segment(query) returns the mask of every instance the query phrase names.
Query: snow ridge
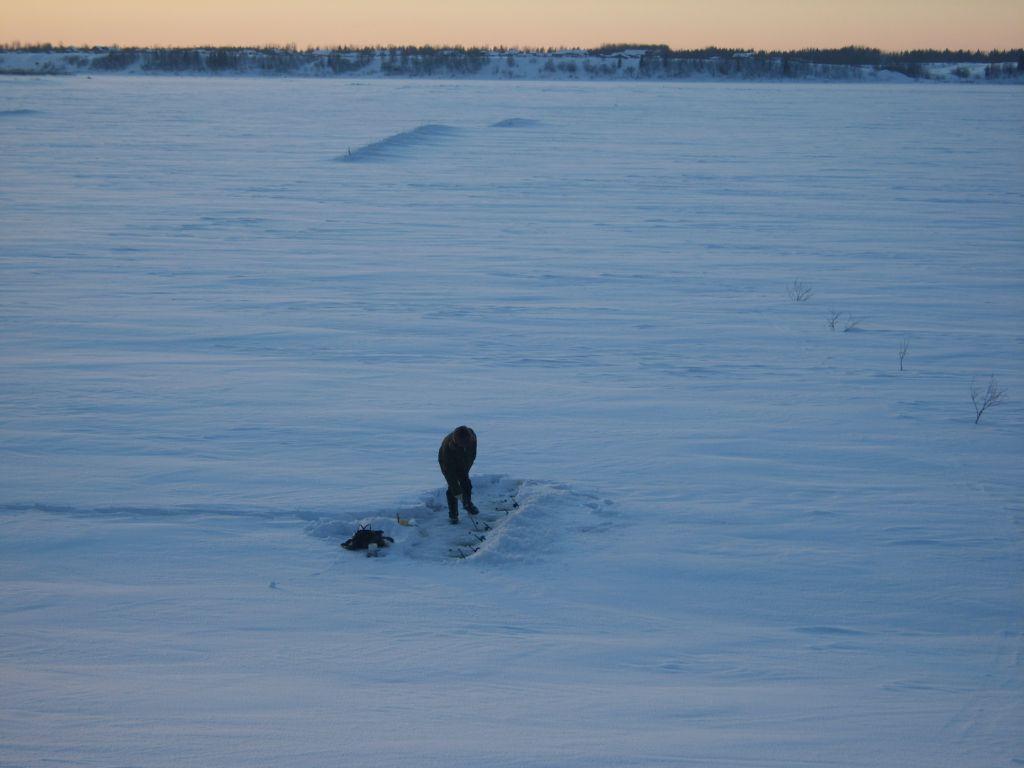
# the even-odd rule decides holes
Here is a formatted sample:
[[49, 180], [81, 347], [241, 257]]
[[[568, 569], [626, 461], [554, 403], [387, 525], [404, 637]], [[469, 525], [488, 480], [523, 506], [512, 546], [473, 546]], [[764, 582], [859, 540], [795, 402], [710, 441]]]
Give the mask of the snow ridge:
[[541, 122], [533, 119], [513, 117], [494, 122], [490, 127], [495, 128], [532, 128], [540, 126]]
[[458, 129], [448, 125], [427, 123], [409, 130], [393, 134], [382, 139], [357, 148], [335, 158], [338, 162], [377, 162], [402, 158], [417, 147], [441, 144], [458, 133]]

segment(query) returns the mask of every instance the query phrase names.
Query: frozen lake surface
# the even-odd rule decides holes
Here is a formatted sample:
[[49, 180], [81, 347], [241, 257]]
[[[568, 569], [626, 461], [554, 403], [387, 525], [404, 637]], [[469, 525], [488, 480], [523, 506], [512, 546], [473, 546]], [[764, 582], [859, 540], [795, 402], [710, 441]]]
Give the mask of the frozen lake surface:
[[[0, 78], [0, 765], [798, 766], [1006, 766], [1023, 763], [1024, 285], [1024, 103], [1016, 87], [910, 85], [548, 83], [127, 78]], [[435, 452], [444, 433], [464, 422], [481, 437], [475, 476], [495, 529], [468, 559], [471, 531], [446, 525]], [[385, 528], [397, 541], [384, 558], [368, 559], [337, 547], [361, 521]], [[969, 389], [994, 375], [1009, 397], [976, 423]], [[795, 280], [813, 291], [804, 302], [790, 298]]]

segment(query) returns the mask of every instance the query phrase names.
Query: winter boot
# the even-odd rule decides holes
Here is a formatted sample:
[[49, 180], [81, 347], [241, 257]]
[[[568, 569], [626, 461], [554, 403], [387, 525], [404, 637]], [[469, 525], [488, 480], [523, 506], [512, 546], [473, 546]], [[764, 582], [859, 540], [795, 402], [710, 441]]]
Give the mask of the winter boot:
[[470, 492], [464, 492], [462, 497], [464, 510], [465, 509], [471, 516], [479, 514], [479, 509], [473, 504]]

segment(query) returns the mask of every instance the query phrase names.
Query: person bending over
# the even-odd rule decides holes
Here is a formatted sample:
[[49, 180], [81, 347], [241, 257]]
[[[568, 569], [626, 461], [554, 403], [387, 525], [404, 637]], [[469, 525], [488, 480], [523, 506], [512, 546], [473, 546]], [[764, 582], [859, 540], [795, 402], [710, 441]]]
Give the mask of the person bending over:
[[479, 511], [472, 502], [472, 484], [468, 475], [476, 457], [477, 447], [477, 440], [475, 432], [467, 426], [459, 426], [443, 439], [438, 454], [438, 460], [443, 475], [447, 483], [446, 497], [448, 505], [449, 520], [453, 525], [459, 522], [457, 499], [461, 495], [464, 509], [471, 515], [476, 515]]

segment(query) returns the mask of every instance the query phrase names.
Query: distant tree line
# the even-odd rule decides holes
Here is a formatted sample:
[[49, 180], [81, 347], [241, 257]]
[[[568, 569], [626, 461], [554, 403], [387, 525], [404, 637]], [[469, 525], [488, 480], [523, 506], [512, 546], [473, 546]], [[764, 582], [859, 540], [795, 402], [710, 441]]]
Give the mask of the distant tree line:
[[685, 78], [697, 76], [750, 79], [769, 78], [807, 78], [845, 80], [863, 78], [863, 70], [845, 65], [823, 64], [790, 57], [722, 56], [703, 58], [685, 58], [647, 52], [643, 55], [637, 65], [637, 76], [643, 79], [668, 78]]
[[[379, 55], [382, 73], [392, 75], [419, 76], [472, 74], [480, 71], [489, 58], [489, 50], [480, 48], [417, 46], [392, 46], [384, 48], [346, 47], [298, 50], [294, 46], [276, 47], [235, 47], [159, 48], [111, 47], [65, 48], [45, 44], [29, 46], [16, 44], [0, 46], [0, 50], [70, 54], [67, 62], [79, 66], [88, 61], [87, 66], [100, 71], [121, 71], [137, 65], [145, 71], [178, 72], [251, 72], [290, 73], [305, 70], [313, 73], [340, 74], [366, 69]], [[80, 55], [86, 53], [94, 55], [88, 60]]]
[[769, 56], [789, 56], [817, 63], [885, 67], [891, 65], [901, 66], [930, 63], [1018, 63], [1024, 55], [1024, 50], [1020, 49], [987, 51], [921, 49], [897, 52], [886, 52], [879, 49], [859, 46], [847, 46], [839, 49], [805, 49], [783, 52], [768, 52]]
[[996, 64], [990, 64], [985, 67], [984, 74], [986, 79], [1004, 79], [1021, 77], [1024, 72], [1024, 56], [1016, 65], [1008, 63]]
[[1024, 49], [1016, 49], [983, 51], [979, 50], [923, 49], [895, 52], [861, 46], [848, 46], [832, 49], [809, 48], [794, 50], [763, 50], [753, 51], [748, 49], [709, 47], [698, 49], [682, 49], [674, 50], [665, 45], [635, 44], [607, 44], [591, 49], [590, 53], [604, 56], [619, 54], [629, 50], [637, 50], [671, 59], [714, 59], [747, 55], [756, 58], [785, 58], [819, 64], [884, 67], [888, 65], [901, 65], [931, 63], [1006, 63], [1021, 64], [1024, 60]]
[[[378, 62], [381, 73], [394, 76], [458, 76], [479, 73], [488, 63], [501, 60], [510, 76], [516, 66], [516, 54], [546, 57], [541, 71], [552, 76], [563, 72], [574, 78], [582, 71], [591, 77], [682, 78], [697, 76], [756, 78], [792, 78], [847, 79], [863, 77], [863, 68], [895, 71], [917, 79], [929, 76], [925, 63], [985, 63], [984, 77], [993, 80], [1024, 77], [1024, 49], [981, 51], [927, 49], [893, 52], [860, 46], [826, 49], [811, 48], [789, 51], [753, 51], [731, 48], [671, 49], [668, 45], [630, 44], [607, 44], [591, 49], [442, 47], [430, 46], [341, 47], [298, 49], [295, 45], [248, 47], [215, 46], [154, 48], [116, 47], [70, 47], [46, 43], [27, 45], [16, 43], [0, 44], [0, 52], [62, 53], [66, 65], [81, 69], [87, 67], [100, 71], [121, 71], [134, 67], [153, 72], [239, 72], [324, 75], [356, 73]], [[971, 70], [960, 66], [953, 74], [964, 79], [971, 77]], [[59, 71], [59, 66], [48, 62], [43, 71]]]
[[92, 59], [90, 65], [94, 70], [117, 71], [126, 69], [138, 63], [143, 70], [169, 72], [244, 72], [291, 73], [307, 67], [317, 70], [338, 74], [365, 68], [373, 61], [377, 51], [368, 48], [362, 49], [318, 51], [299, 51], [292, 47], [269, 47], [257, 48], [218, 47], [214, 48], [129, 48], [95, 49], [89, 52], [100, 54]]
[[923, 49], [899, 52], [887, 52], [874, 48], [851, 46], [835, 49], [803, 49], [788, 51], [755, 51], [714, 47], [674, 50], [664, 45], [606, 44], [590, 52], [607, 57], [621, 57], [627, 52], [642, 52], [637, 67], [640, 77], [685, 77], [695, 74], [705, 74], [726, 76], [802, 78], [806, 77], [847, 79], [858, 75], [851, 67], [869, 67], [897, 72], [913, 78], [928, 78], [925, 63], [988, 63], [984, 74], [989, 80], [1024, 76], [1024, 49], [981, 51]]
[[481, 48], [464, 48], [460, 46], [443, 48], [437, 48], [430, 46], [406, 46], [402, 47], [390, 47], [381, 51], [381, 71], [385, 74], [421, 76], [428, 76], [436, 74], [474, 74], [480, 71], [489, 59], [488, 50]]

